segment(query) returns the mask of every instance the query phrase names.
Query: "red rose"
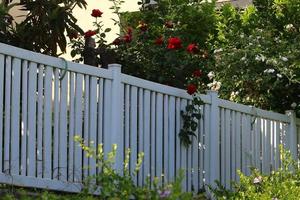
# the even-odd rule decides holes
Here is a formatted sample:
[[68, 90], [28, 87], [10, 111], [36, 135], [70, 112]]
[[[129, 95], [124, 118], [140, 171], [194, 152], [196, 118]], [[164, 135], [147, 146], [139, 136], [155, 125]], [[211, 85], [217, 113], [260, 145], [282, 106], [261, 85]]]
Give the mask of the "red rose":
[[69, 36], [70, 40], [75, 39], [77, 39], [79, 36], [77, 31], [73, 30], [68, 33], [68, 38]]
[[193, 73], [193, 76], [196, 77], [200, 77], [202, 74], [202, 72], [199, 68], [197, 71], [196, 69]]
[[101, 17], [103, 13], [104, 12], [102, 12], [98, 9], [93, 9], [92, 12], [91, 16], [95, 17], [98, 18], [96, 17]]
[[88, 30], [88, 31], [84, 33], [84, 37], [87, 38], [91, 37], [97, 34], [97, 32], [96, 31]]
[[173, 28], [174, 26], [173, 22], [172, 21], [169, 21], [165, 22], [165, 27], [169, 28]]
[[112, 44], [116, 45], [120, 45], [122, 41], [119, 37], [115, 39], [112, 43]]
[[192, 54], [195, 54], [199, 52], [199, 49], [197, 45], [193, 43], [191, 44], [189, 44], [186, 50], [188, 50], [186, 51]]
[[128, 35], [132, 35], [133, 31], [134, 30], [130, 27], [128, 27], [126, 32], [127, 32]]
[[130, 43], [132, 40], [132, 35], [128, 34], [127, 34], [123, 36], [123, 41], [127, 43]]
[[187, 93], [191, 95], [193, 95], [197, 90], [197, 89], [196, 85], [192, 84], [189, 84], [187, 87]]
[[140, 21], [138, 26], [136, 27], [139, 29], [143, 32], [147, 31], [148, 27], [149, 26], [145, 23], [141, 21]]
[[173, 49], [174, 50], [182, 48], [182, 43], [180, 39], [181, 38], [175, 37], [171, 38], [168, 39], [168, 44], [167, 48], [169, 49]]
[[157, 45], [162, 45], [163, 43], [163, 37], [162, 36], [158, 38], [153, 42]]

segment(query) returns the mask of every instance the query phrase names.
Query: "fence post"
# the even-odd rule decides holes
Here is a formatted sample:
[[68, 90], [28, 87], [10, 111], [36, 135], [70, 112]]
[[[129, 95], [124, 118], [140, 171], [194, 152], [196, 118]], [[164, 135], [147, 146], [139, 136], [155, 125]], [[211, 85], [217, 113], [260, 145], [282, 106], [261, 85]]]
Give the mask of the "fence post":
[[220, 143], [219, 139], [220, 133], [219, 135], [220, 130], [219, 123], [219, 114], [218, 97], [218, 93], [219, 92], [210, 90], [206, 92], [211, 98], [211, 102], [210, 121], [209, 128], [210, 132], [208, 134], [208, 144], [207, 148], [209, 152], [209, 154], [208, 152], [209, 158], [206, 160], [209, 161], [209, 169], [205, 169], [205, 173], [209, 173], [209, 180], [206, 182], [209, 184], [213, 187], [217, 186], [216, 185], [214, 181], [216, 180], [220, 181]]
[[296, 119], [296, 115], [294, 111], [292, 110], [288, 110], [287, 112], [286, 110], [286, 115], [290, 118], [290, 122], [287, 135], [287, 147], [290, 151], [293, 158], [293, 159], [297, 159], [297, 132]]
[[123, 110], [122, 106], [123, 100], [123, 93], [121, 79], [121, 65], [119, 64], [109, 64], [107, 69], [111, 70], [112, 74], [112, 80], [111, 101], [112, 99], [111, 106], [111, 117], [110, 121], [111, 131], [110, 135], [111, 139], [111, 144], [109, 145], [116, 144], [117, 146], [117, 152], [116, 156], [115, 169], [120, 170], [124, 169], [123, 168], [123, 123], [122, 125]]

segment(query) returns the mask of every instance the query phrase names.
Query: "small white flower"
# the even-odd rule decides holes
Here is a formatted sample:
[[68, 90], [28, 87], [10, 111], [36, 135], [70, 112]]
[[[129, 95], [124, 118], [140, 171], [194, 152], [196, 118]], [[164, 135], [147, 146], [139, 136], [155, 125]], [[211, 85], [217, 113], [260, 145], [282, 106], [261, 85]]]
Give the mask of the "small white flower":
[[223, 51], [223, 49], [222, 48], [214, 50], [214, 52], [215, 54]]
[[282, 78], [282, 75], [280, 74], [276, 74], [278, 78]]
[[264, 73], [274, 73], [276, 71], [273, 69], [268, 69], [264, 70]]
[[244, 34], [243, 33], [239, 36], [242, 38], [244, 38]]
[[294, 102], [291, 104], [291, 108], [295, 109], [297, 107], [297, 103]]
[[288, 60], [288, 58], [286, 57], [281, 57], [280, 55], [280, 59], [285, 62], [289, 61]]
[[261, 55], [256, 55], [255, 59], [256, 61], [260, 61], [264, 62], [266, 59], [266, 57], [264, 55], [260, 54]]
[[252, 46], [253, 44], [254, 43], [249, 43], [249, 46]]
[[221, 86], [221, 82], [215, 81], [215, 79], [211, 84], [210, 82], [207, 86], [211, 89], [210, 90], [218, 91], [219, 90]]
[[262, 182], [262, 177], [260, 176], [256, 177], [255, 177], [253, 181], [254, 184], [258, 184]]
[[212, 71], [210, 71], [207, 76], [208, 76], [209, 80], [212, 80], [215, 76], [214, 72]]
[[241, 58], [241, 61], [245, 61], [246, 59], [245, 55], [244, 57]]
[[294, 25], [292, 24], [287, 24], [285, 27], [286, 30], [291, 32], [292, 31], [296, 30], [295, 29]]

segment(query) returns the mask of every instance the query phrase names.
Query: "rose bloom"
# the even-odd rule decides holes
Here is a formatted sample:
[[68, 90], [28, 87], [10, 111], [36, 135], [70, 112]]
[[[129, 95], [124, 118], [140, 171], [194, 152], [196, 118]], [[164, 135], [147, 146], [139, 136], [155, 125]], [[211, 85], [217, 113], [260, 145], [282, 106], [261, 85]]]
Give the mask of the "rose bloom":
[[197, 45], [193, 43], [188, 45], [186, 50], [188, 50], [186, 51], [192, 54], [195, 54], [199, 52], [199, 49]]
[[130, 27], [128, 27], [126, 32], [127, 32], [128, 35], [132, 35], [133, 31], [134, 30]]
[[155, 40], [154, 43], [157, 45], [162, 45], [163, 43], [163, 37], [161, 36]]
[[187, 87], [187, 93], [191, 95], [193, 95], [197, 90], [197, 89], [196, 85], [192, 84], [189, 84]]
[[103, 13], [104, 12], [102, 12], [98, 9], [93, 9], [92, 12], [91, 16], [95, 17], [98, 18], [96, 17], [101, 17]]
[[174, 26], [173, 22], [172, 21], [169, 21], [165, 22], [165, 27], [169, 28], [173, 28]]
[[202, 74], [202, 72], [199, 68], [197, 71], [196, 69], [193, 73], [193, 76], [196, 77], [200, 77]]
[[119, 37], [115, 39], [112, 43], [112, 44], [116, 45], [120, 45], [122, 41]]
[[174, 50], [182, 48], [182, 43], [180, 38], [176, 37], [173, 37], [168, 39], [168, 44], [167, 48], [169, 49], [173, 49]]
[[136, 27], [139, 29], [143, 32], [147, 31], [148, 27], [149, 26], [145, 23], [141, 21], [140, 21], [138, 26]]
[[96, 31], [88, 30], [88, 31], [84, 33], [84, 37], [87, 38], [91, 37], [97, 34], [97, 32]]
[[127, 34], [123, 36], [123, 41], [126, 43], [130, 43], [132, 40], [132, 36], [133, 35]]
[[77, 39], [79, 36], [77, 31], [73, 30], [68, 33], [68, 38], [69, 36], [70, 40], [75, 39]]

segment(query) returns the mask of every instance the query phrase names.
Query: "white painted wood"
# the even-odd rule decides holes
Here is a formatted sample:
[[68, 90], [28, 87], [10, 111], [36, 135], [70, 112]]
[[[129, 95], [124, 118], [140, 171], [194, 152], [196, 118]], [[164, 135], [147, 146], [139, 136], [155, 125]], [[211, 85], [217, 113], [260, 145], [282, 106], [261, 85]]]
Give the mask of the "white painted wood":
[[59, 69], [56, 69], [55, 67], [54, 74], [54, 103], [54, 111], [53, 134], [53, 159], [52, 164], [53, 162], [52, 174], [52, 178], [56, 180], [58, 180], [59, 176], [59, 113], [60, 105], [59, 107], [60, 96], [59, 87], [60, 89], [59, 76]]
[[69, 79], [68, 72], [67, 73], [62, 80], [60, 80], [60, 102], [59, 129], [59, 180], [66, 181], [67, 179], [67, 168], [68, 170], [67, 161], [67, 133], [68, 133], [67, 128], [68, 120], [67, 116], [67, 112], [68, 96], [67, 98], [68, 90], [68, 85]]
[[261, 170], [261, 153], [262, 149], [261, 142], [262, 137], [261, 130], [261, 118], [257, 118], [256, 120], [255, 135], [255, 165], [257, 168], [257, 169]]
[[27, 175], [32, 177], [36, 176], [36, 104], [37, 76], [37, 64], [32, 62], [31, 62], [29, 66], [29, 70], [28, 95], [28, 154], [27, 167], [28, 165], [27, 171]]
[[[56, 68], [64, 70], [64, 60], [57, 58], [38, 53], [15, 47], [0, 43], [0, 49], [2, 54], [4, 54], [33, 62], [55, 67]], [[100, 68], [97, 68], [93, 66], [85, 65], [68, 61], [67, 63], [68, 67], [68, 71], [76, 72], [78, 73], [95, 76], [104, 78], [108, 79], [112, 79], [112, 73], [108, 70]]]
[[163, 111], [163, 96], [161, 93], [157, 93], [156, 100], [156, 136], [155, 140], [156, 146], [156, 164], [155, 162], [156, 168], [156, 175], [157, 177], [161, 177], [163, 172], [162, 168], [163, 162], [163, 158], [162, 154], [163, 150], [163, 142], [162, 144], [163, 136], [163, 112], [160, 111]]
[[20, 86], [21, 78], [21, 60], [16, 58], [13, 58], [12, 65], [12, 87], [11, 106], [12, 104], [11, 113], [11, 174], [15, 174], [18, 175], [20, 171], [20, 161], [19, 163], [20, 157], [20, 98], [21, 90]]
[[[83, 75], [81, 74], [76, 74], [75, 93], [75, 135], [82, 137], [82, 133], [83, 127], [82, 128], [83, 112], [83, 107], [82, 103], [83, 99]], [[75, 143], [74, 154], [75, 152], [74, 159], [74, 168], [73, 172], [74, 174], [74, 182], [78, 182], [82, 180], [82, 150], [78, 143]]]
[[266, 133], [265, 138], [266, 136], [265, 145], [265, 149], [264, 154], [265, 152], [265, 159], [264, 157], [266, 165], [265, 166], [265, 171], [268, 175], [270, 172], [271, 156], [271, 127], [270, 120], [266, 120]]
[[150, 169], [151, 163], [151, 154], [151, 134], [150, 130], [151, 126], [150, 127], [151, 114], [150, 116], [151, 108], [151, 98], [151, 94], [149, 90], [145, 90], [144, 93], [144, 108], [143, 119], [144, 127], [143, 125], [144, 131], [143, 129], [144, 137], [144, 158], [143, 162], [144, 176], [144, 181], [149, 177], [150, 179], [150, 173], [151, 173]]
[[[83, 123], [84, 127], [83, 134], [83, 138], [87, 146], [90, 146], [90, 140], [89, 133], [90, 135], [89, 128], [89, 119], [90, 121], [89, 115], [90, 109], [89, 111], [90, 95], [90, 77], [87, 75], [85, 75], [84, 80], [84, 116]], [[89, 159], [87, 156], [87, 152], [84, 151], [83, 158], [83, 178], [87, 178], [89, 176], [88, 172], [89, 164]]]
[[280, 124], [277, 120], [276, 122], [275, 127], [276, 132], [275, 133], [275, 170], [278, 170], [280, 166], [280, 152], [279, 145], [281, 144], [280, 139], [280, 135], [281, 133], [280, 128]]
[[181, 144], [179, 136], [179, 134], [181, 127], [181, 109], [180, 102], [181, 104], [180, 98], [176, 98], [175, 106], [176, 110], [175, 112], [176, 116], [175, 118], [176, 122], [176, 138], [175, 136], [176, 142], [176, 146], [175, 144], [176, 152], [176, 158], [175, 156], [176, 162], [176, 164], [175, 173], [177, 177], [179, 173], [181, 168]]
[[[103, 144], [103, 121], [104, 99], [104, 81], [102, 78], [98, 80], [98, 112], [97, 117], [98, 115], [97, 128], [97, 152], [99, 152], [98, 146], [102, 144]], [[97, 169], [97, 174], [101, 173], [101, 169], [99, 166]]]
[[[151, 144], [150, 142], [151, 148], [151, 183], [153, 183], [154, 178], [156, 175], [156, 153], [155, 155], [156, 149], [156, 139], [155, 141], [156, 135], [156, 113], [156, 94], [155, 92], [151, 92]], [[151, 187], [153, 187], [153, 184], [151, 184]]]
[[[27, 102], [28, 98], [28, 62], [23, 60], [22, 65], [22, 108], [21, 113], [22, 111], [21, 122], [21, 175], [25, 176], [27, 171], [27, 137], [28, 131], [27, 126], [28, 120], [27, 116], [28, 112], [27, 108], [28, 104]], [[3, 129], [0, 129], [0, 133], [1, 131]], [[1, 109], [0, 108], [0, 111], [1, 113]]]
[[75, 73], [71, 72], [70, 74], [69, 72], [69, 79], [68, 86], [69, 90], [68, 97], [68, 102], [69, 106], [68, 111], [69, 112], [68, 117], [69, 128], [68, 129], [68, 181], [72, 182], [73, 180], [74, 182], [74, 149], [75, 143], [74, 145], [75, 127], [75, 81]]
[[250, 115], [246, 115], [246, 146], [247, 157], [246, 160], [246, 174], [249, 175], [251, 174], [251, 170], [250, 169], [252, 165], [253, 167], [253, 161], [252, 163], [253, 157], [253, 155], [251, 147], [252, 143], [251, 136], [251, 117]]
[[[144, 131], [144, 93], [143, 89], [139, 88], [138, 93], [138, 153], [143, 152], [144, 152], [144, 136], [145, 138]], [[143, 185], [144, 179], [144, 165], [142, 165], [138, 173], [138, 185]], [[147, 142], [146, 145], [148, 144]]]
[[296, 119], [296, 115], [295, 111], [286, 111], [286, 115], [289, 117], [290, 121], [289, 125], [288, 126], [288, 148], [290, 149], [293, 159], [297, 159], [297, 130]]
[[169, 143], [168, 154], [164, 156], [168, 157], [168, 167], [169, 165], [168, 172], [169, 172], [168, 177], [168, 181], [174, 181], [175, 179], [175, 172], [176, 168], [175, 155], [176, 135], [178, 134], [175, 129], [176, 129], [176, 127], [175, 120], [176, 120], [175, 116], [176, 112], [175, 101], [176, 101], [175, 97], [171, 97], [169, 98], [168, 117], [168, 122], [169, 126], [168, 131], [168, 141]]
[[219, 145], [214, 145], [219, 143], [219, 124], [218, 126], [219, 120], [219, 107], [218, 96], [217, 92], [213, 91], [208, 91], [208, 93], [211, 97], [211, 106], [210, 123], [210, 127], [209, 142], [208, 151], [210, 152], [210, 156], [209, 161], [207, 160], [210, 164], [208, 165], [210, 165], [209, 170], [210, 168], [210, 180], [209, 184], [211, 184], [214, 188], [215, 184], [215, 180], [220, 180], [220, 168], [219, 170], [220, 164], [220, 159], [219, 161], [220, 155], [220, 150]]
[[226, 186], [226, 170], [228, 170], [226, 164], [226, 140], [225, 135], [226, 137], [225, 122], [225, 110], [226, 109], [222, 108], [220, 110], [220, 121], [221, 125], [220, 129], [221, 137], [221, 147], [220, 151], [221, 161], [220, 165], [222, 166], [221, 169], [221, 175], [220, 173], [221, 181], [222, 185]]
[[117, 170], [121, 170], [123, 166], [123, 157], [122, 155], [124, 154], [123, 147], [124, 143], [123, 142], [123, 114], [124, 90], [124, 86], [121, 82], [121, 65], [117, 64], [108, 64], [108, 69], [112, 71], [113, 78], [112, 85], [112, 89], [111, 93], [112, 97], [112, 104], [111, 111], [112, 115], [111, 122], [111, 134], [110, 132], [112, 143], [117, 145], [117, 150], [115, 166], [114, 166]]
[[170, 180], [169, 173], [169, 167], [170, 169], [169, 162], [169, 155], [170, 157], [169, 148], [169, 134], [168, 136], [169, 130], [169, 99], [168, 95], [164, 95], [163, 98], [163, 152], [163, 175], [164, 175], [162, 180], [164, 184], [165, 183], [169, 181], [167, 180]]
[[231, 187], [231, 181], [232, 179], [231, 174], [231, 170], [233, 170], [231, 167], [231, 159], [232, 159], [230, 147], [231, 141], [231, 122], [232, 124], [231, 118], [231, 114], [229, 109], [226, 109], [224, 115], [225, 113], [225, 119], [226, 123], [225, 128], [225, 152], [226, 157], [225, 162], [226, 169], [225, 174], [225, 180], [226, 178], [225, 184], [226, 188], [230, 189]]
[[6, 56], [5, 61], [5, 72], [6, 70], [5, 77], [5, 95], [4, 93], [5, 101], [4, 99], [5, 104], [5, 108], [4, 129], [4, 161], [4, 167], [3, 171], [6, 173], [10, 173], [10, 167], [11, 169], [10, 162], [10, 152], [11, 124], [11, 111], [10, 113], [11, 107], [11, 76], [12, 70], [11, 61], [12, 61], [11, 57]]
[[205, 123], [205, 105], [202, 105], [201, 108], [201, 117], [199, 125], [200, 125], [199, 130], [198, 146], [199, 150], [199, 156], [198, 167], [199, 167], [197, 175], [198, 173], [199, 175], [199, 186], [195, 188], [202, 189], [204, 186], [204, 181], [203, 183], [204, 177], [204, 172], [203, 174], [204, 168], [204, 158], [205, 146], [205, 142], [204, 138], [205, 132], [204, 133], [205, 129], [204, 125]]
[[[130, 98], [130, 147], [131, 151], [130, 164], [130, 169], [131, 173], [133, 173], [135, 169], [137, 158], [137, 153], [138, 155], [137, 148], [137, 141], [138, 143], [137, 136], [137, 121], [138, 123], [137, 116], [137, 108], [138, 104], [137, 103], [138, 99], [137, 92], [137, 87], [133, 87], [132, 85], [130, 93], [131, 100]], [[137, 183], [137, 177], [133, 177], [133, 180], [136, 185]]]
[[38, 70], [38, 79], [37, 102], [37, 177], [41, 178], [43, 175], [43, 100], [44, 96], [43, 92], [44, 86], [43, 78], [44, 74], [44, 67], [43, 65], [39, 65]]
[[[3, 149], [3, 135], [4, 137], [3, 130], [3, 112], [4, 104], [3, 106], [4, 92], [4, 84], [5, 66], [5, 59], [4, 55], [0, 54], [0, 103], [0, 114], [1, 118], [0, 123], [0, 149]], [[0, 155], [0, 172], [2, 172], [3, 168], [2, 170], [3, 156], [1, 152]]]
[[236, 180], [237, 173], [236, 164], [236, 112], [234, 111], [232, 111], [231, 116], [231, 120], [232, 122], [230, 132], [231, 130], [231, 140], [230, 144], [231, 154], [231, 161], [230, 159], [231, 165], [231, 180]]
[[203, 156], [204, 164], [204, 184], [209, 184], [211, 180], [210, 179], [210, 161], [209, 163], [210, 157], [210, 150], [209, 152], [210, 144], [210, 130], [211, 110], [211, 106], [206, 104], [205, 103], [204, 110], [204, 135], [203, 140], [204, 158]]
[[[181, 144], [181, 168], [184, 172], [184, 177], [182, 181], [182, 187], [184, 191], [187, 191], [188, 187], [187, 182], [187, 169], [188, 171], [187, 166], [187, 148], [182, 145], [184, 144]], [[186, 107], [187, 103], [187, 100], [183, 99], [181, 99], [181, 102], [180, 109], [184, 111]], [[183, 119], [181, 119], [181, 129], [183, 124]]]
[[[241, 165], [242, 154], [241, 137], [241, 114], [242, 113], [238, 112], [236, 114], [236, 125], [235, 129], [236, 137], [235, 143], [236, 149], [236, 170], [242, 170]], [[237, 182], [238, 181], [240, 180], [238, 174], [236, 177]]]
[[[90, 143], [90, 147], [93, 147], [91, 148], [96, 149], [96, 145], [97, 139], [96, 134], [98, 133], [96, 132], [97, 126], [97, 95], [94, 94], [97, 94], [97, 78], [95, 77], [91, 77], [90, 80], [90, 99], [89, 106], [90, 104], [89, 113], [89, 131], [90, 137], [89, 139]], [[96, 158], [90, 158], [89, 161], [89, 176], [94, 176], [96, 173]]]
[[[192, 192], [196, 194], [198, 192], [199, 186], [199, 181], [200, 183], [199, 176], [199, 166], [200, 168], [199, 159], [199, 144], [201, 137], [201, 131], [202, 133], [200, 122], [201, 122], [201, 118], [198, 122], [198, 127], [196, 131], [196, 133], [197, 137], [193, 137], [192, 142], [192, 151], [191, 155], [192, 161], [192, 178], [191, 176], [192, 182], [192, 187], [194, 191]], [[199, 109], [201, 109], [200, 107]]]
[[43, 138], [44, 144], [43, 149], [44, 147], [43, 156], [44, 160], [43, 171], [43, 177], [49, 179], [51, 178], [52, 166], [52, 87], [53, 89], [52, 81], [53, 71], [52, 67], [46, 66], [45, 71], [45, 78], [44, 99], [44, 116], [43, 114], [44, 119], [43, 128], [44, 126], [43, 134]]
[[112, 147], [111, 135], [111, 125], [112, 113], [111, 114], [112, 107], [112, 103], [111, 105], [112, 99], [111, 93], [112, 85], [112, 81], [110, 80], [104, 79], [104, 112], [103, 119], [104, 131], [103, 135], [104, 153], [106, 154], [111, 151]]
[[129, 85], [125, 85], [125, 139], [124, 137], [125, 141], [125, 149], [128, 150], [126, 149], [130, 148], [130, 87]]

